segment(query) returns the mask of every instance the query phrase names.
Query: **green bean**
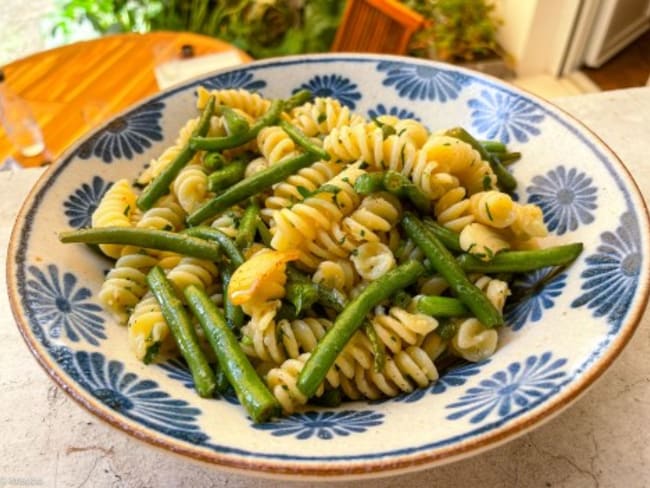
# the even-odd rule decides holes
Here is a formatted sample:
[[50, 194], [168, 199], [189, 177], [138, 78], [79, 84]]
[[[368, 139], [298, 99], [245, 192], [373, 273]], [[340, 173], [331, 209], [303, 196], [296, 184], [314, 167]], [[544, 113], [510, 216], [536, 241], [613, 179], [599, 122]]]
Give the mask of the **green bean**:
[[491, 153], [506, 153], [507, 149], [505, 144], [499, 141], [493, 141], [487, 140], [489, 141], [479, 141], [482, 147], [487, 151]]
[[339, 315], [333, 325], [321, 339], [305, 364], [298, 378], [297, 385], [300, 391], [308, 398], [313, 396], [336, 359], [354, 333], [363, 323], [367, 315], [378, 303], [387, 298], [397, 291], [408, 286], [416, 281], [425, 271], [422, 265], [415, 261], [409, 261], [388, 272], [378, 279], [369, 284], [355, 299], [351, 301]]
[[517, 184], [516, 180], [500, 162], [498, 158], [493, 154], [489, 153], [471, 134], [461, 127], [456, 127], [446, 131], [445, 134], [452, 137], [459, 139], [471, 145], [479, 154], [483, 160], [488, 162], [496, 176], [500, 187], [507, 192], [511, 192], [516, 188]]
[[373, 354], [373, 368], [375, 372], [379, 373], [383, 371], [385, 365], [386, 355], [386, 345], [379, 337], [372, 323], [367, 320], [363, 323], [364, 331], [371, 345], [371, 350]]
[[272, 235], [268, 228], [261, 218], [258, 217], [256, 224], [257, 231], [263, 244], [267, 247], [271, 247]]
[[224, 370], [220, 367], [218, 363], [214, 367], [215, 381], [215, 391], [221, 395], [225, 395], [231, 388], [230, 384]]
[[242, 308], [240, 306], [233, 304], [229, 297], [228, 291], [234, 266], [230, 263], [228, 263], [222, 268], [221, 272], [223, 296], [223, 308], [226, 321], [233, 331], [239, 331], [244, 324], [245, 318]]
[[436, 317], [449, 317], [464, 316], [469, 314], [469, 309], [465, 306], [461, 300], [452, 297], [436, 296], [422, 296], [417, 299], [417, 308], [419, 312]]
[[285, 121], [281, 120], [279, 123], [280, 126], [296, 144], [307, 152], [313, 154], [321, 160], [329, 160], [330, 156], [327, 151], [310, 140], [300, 129]]
[[461, 252], [463, 251], [460, 245], [459, 238], [459, 234], [441, 225], [430, 218], [426, 218], [422, 221], [429, 231], [433, 234], [450, 250], [456, 252]]
[[207, 338], [216, 354], [219, 364], [236, 393], [238, 398], [255, 423], [263, 422], [280, 413], [280, 407], [278, 402], [258, 375], [238, 343], [237, 339], [226, 323], [220, 312], [204, 291], [193, 285], [189, 285], [185, 290], [185, 297], [190, 308], [198, 320]]
[[332, 408], [339, 406], [342, 402], [343, 398], [343, 392], [338, 388], [325, 390], [321, 396], [315, 397], [311, 400], [312, 404], [325, 407]]
[[207, 226], [198, 226], [196, 227], [188, 228], [183, 230], [182, 234], [187, 235], [207, 241], [215, 241], [228, 257], [233, 265], [237, 267], [243, 264], [244, 260], [243, 256], [233, 241], [226, 235], [218, 229]]
[[208, 177], [208, 189], [213, 192], [218, 192], [231, 186], [243, 179], [247, 165], [247, 162], [242, 160], [237, 160], [212, 173]]
[[458, 256], [457, 260], [462, 269], [468, 272], [495, 273], [505, 272], [510, 273], [527, 272], [550, 266], [562, 266], [570, 264], [579, 256], [583, 249], [583, 243], [574, 243], [570, 244], [548, 247], [543, 249], [514, 251], [504, 251], [497, 254], [489, 261], [483, 261], [469, 254], [463, 254]]
[[185, 234], [161, 230], [118, 227], [105, 227], [101, 228], [90, 228], [64, 232], [59, 233], [60, 242], [67, 243], [110, 244], [133, 245], [143, 248], [170, 251], [188, 256], [216, 261], [221, 257], [220, 247], [214, 243]]
[[499, 156], [499, 159], [503, 165], [507, 166], [519, 160], [522, 156], [521, 152], [509, 152], [503, 154]]
[[379, 191], [384, 190], [402, 199], [406, 198], [420, 211], [426, 213], [430, 213], [431, 201], [411, 180], [397, 171], [389, 170], [384, 172], [380, 172], [368, 173], [360, 176], [355, 182], [354, 188], [357, 193], [365, 195]]
[[384, 172], [373, 172], [371, 173], [364, 173], [357, 178], [354, 185], [355, 192], [361, 195], [367, 195], [385, 190], [383, 182], [385, 174]]
[[227, 164], [227, 160], [221, 153], [217, 152], [210, 152], [204, 156], [202, 164], [205, 169], [211, 172], [218, 170], [222, 168]]
[[256, 203], [250, 203], [246, 209], [240, 221], [235, 241], [235, 245], [241, 250], [247, 249], [254, 241], [257, 228], [257, 223], [259, 219], [260, 211], [260, 206]]
[[268, 110], [251, 126], [249, 130], [243, 133], [217, 137], [210, 137], [194, 136], [190, 138], [189, 146], [195, 150], [199, 149], [213, 151], [220, 151], [237, 147], [242, 145], [256, 138], [258, 134], [263, 128], [273, 124], [278, 120], [283, 108], [283, 104], [281, 100], [273, 100]]
[[248, 132], [250, 129], [247, 119], [238, 113], [233, 108], [223, 105], [219, 106], [219, 111], [223, 116], [227, 133], [232, 136], [242, 135]]
[[290, 281], [286, 286], [286, 299], [292, 304], [295, 309], [295, 313], [299, 316], [303, 311], [310, 308], [318, 299], [318, 292], [317, 285], [313, 283], [295, 282]]
[[[179, 173], [195, 155], [196, 151], [190, 144], [186, 144], [172, 162], [148, 184], [136, 200], [136, 204], [141, 210], [145, 211], [151, 208], [160, 197], [168, 193], [171, 184]], [[207, 132], [210, 126], [210, 120], [214, 111], [215, 101], [214, 96], [210, 96], [197, 125], [192, 133], [192, 137], [196, 137], [204, 136]]]
[[160, 267], [154, 266], [147, 275], [147, 281], [151, 291], [160, 305], [161, 311], [180, 352], [187, 363], [192, 374], [195, 387], [199, 395], [204, 398], [213, 396], [216, 385], [216, 380], [213, 372], [199, 345], [195, 330], [181, 300], [176, 295], [173, 286], [169, 281]]
[[446, 319], [447, 318], [442, 318], [439, 322], [439, 324], [435, 331], [435, 333], [443, 339], [448, 341], [452, 339], [457, 332], [459, 327], [459, 322]]
[[402, 196], [408, 198], [415, 207], [422, 212], [427, 214], [430, 213], [431, 207], [431, 200], [412, 182], [405, 175], [393, 170], [389, 170], [385, 172], [384, 183], [386, 190], [398, 196]]
[[429, 261], [430, 265], [445, 279], [455, 294], [487, 328], [502, 325], [503, 321], [500, 313], [481, 290], [476, 287], [468, 278], [449, 250], [432, 234], [416, 216], [408, 212], [402, 219], [401, 224], [407, 234], [423, 252]]
[[290, 175], [311, 164], [315, 161], [315, 157], [309, 153], [305, 153], [270, 167], [240, 181], [200, 207], [187, 218], [188, 225], [197, 225], [222, 211], [239, 202], [258, 193], [263, 190], [283, 180]]
[[312, 100], [313, 96], [312, 92], [306, 89], [302, 89], [293, 94], [292, 96], [284, 101], [283, 108], [284, 111], [287, 112]]

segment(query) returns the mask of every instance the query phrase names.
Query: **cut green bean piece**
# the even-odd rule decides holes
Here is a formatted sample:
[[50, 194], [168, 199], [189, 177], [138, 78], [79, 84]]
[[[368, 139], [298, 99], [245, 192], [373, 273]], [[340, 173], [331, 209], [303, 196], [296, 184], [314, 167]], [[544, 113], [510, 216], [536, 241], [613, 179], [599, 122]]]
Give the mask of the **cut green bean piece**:
[[501, 155], [499, 155], [499, 159], [503, 165], [509, 166], [508, 165], [512, 164], [520, 159], [522, 155], [521, 152], [509, 152]]
[[439, 296], [422, 296], [417, 299], [417, 308], [419, 312], [435, 317], [448, 317], [465, 316], [469, 314], [470, 310], [465, 306], [461, 300], [455, 298]]
[[446, 280], [456, 296], [460, 299], [485, 326], [489, 328], [502, 325], [503, 321], [501, 314], [494, 306], [483, 292], [470, 281], [463, 270], [448, 249], [438, 240], [414, 214], [407, 212], [400, 223], [408, 235], [424, 253], [432, 267]]
[[247, 119], [230, 107], [221, 105], [220, 110], [225, 122], [225, 127], [228, 134], [234, 136], [243, 135], [249, 131], [250, 127]]
[[313, 95], [311, 91], [306, 89], [302, 89], [293, 94], [292, 96], [284, 101], [283, 108], [284, 111], [289, 111], [308, 102], [309, 102], [313, 99]]
[[479, 141], [482, 147], [487, 151], [491, 153], [506, 153], [507, 149], [505, 144], [499, 141], [491, 141]]
[[270, 231], [262, 219], [258, 217], [256, 224], [257, 231], [263, 244], [267, 247], [271, 248], [272, 235]]
[[63, 232], [59, 234], [60, 241], [64, 243], [111, 244], [131, 245], [143, 248], [169, 251], [188, 256], [215, 261], [221, 257], [221, 250], [219, 245], [200, 238], [181, 233], [160, 230], [118, 227], [102, 227]]
[[327, 151], [310, 140], [301, 130], [289, 123], [283, 120], [279, 121], [280, 126], [298, 146], [322, 160], [329, 160], [330, 156]]
[[257, 229], [257, 224], [260, 214], [260, 206], [256, 203], [251, 203], [245, 210], [240, 222], [235, 240], [235, 245], [241, 250], [247, 249], [254, 241]]
[[247, 162], [241, 160], [237, 160], [212, 173], [208, 177], [208, 189], [212, 192], [218, 192], [230, 187], [244, 178]]
[[254, 195], [278, 182], [282, 181], [290, 175], [311, 164], [316, 160], [315, 156], [310, 153], [305, 153], [265, 169], [255, 174], [250, 177], [240, 181], [200, 207], [190, 215], [187, 219], [188, 224], [192, 226], [198, 225], [233, 205]]
[[237, 147], [242, 145], [256, 138], [258, 134], [263, 128], [273, 124], [278, 120], [283, 108], [283, 104], [281, 100], [273, 100], [270, 105], [269, 109], [251, 126], [249, 130], [243, 133], [219, 137], [210, 137], [194, 136], [190, 138], [189, 146], [196, 150], [200, 149], [212, 151], [220, 151]]
[[427, 229], [432, 233], [450, 250], [456, 252], [461, 252], [463, 251], [460, 245], [459, 238], [459, 234], [443, 226], [429, 218], [425, 218], [423, 222]]
[[[170, 186], [179, 173], [196, 154], [196, 148], [192, 148], [190, 144], [186, 144], [175, 159], [157, 176], [147, 185], [136, 201], [138, 208], [144, 211], [149, 210], [159, 198], [168, 193]], [[210, 96], [197, 125], [192, 133], [192, 137], [200, 137], [206, 134], [210, 126], [210, 119], [214, 111], [215, 104], [215, 100], [214, 96]]]
[[233, 304], [229, 297], [229, 286], [234, 267], [232, 263], [229, 263], [225, 265], [221, 271], [223, 298], [223, 308], [226, 321], [233, 331], [239, 331], [245, 322], [244, 312], [240, 306]]
[[378, 303], [387, 298], [397, 291], [406, 287], [415, 282], [425, 271], [423, 266], [415, 261], [409, 261], [388, 272], [378, 279], [369, 284], [355, 299], [351, 301], [339, 315], [333, 325], [321, 339], [305, 364], [298, 378], [297, 385], [300, 391], [308, 398], [313, 396], [322, 382], [338, 356], [353, 335], [363, 323], [367, 315]]
[[255, 423], [261, 423], [280, 413], [280, 405], [259, 376], [241, 348], [233, 332], [228, 326], [220, 312], [204, 291], [193, 285], [189, 285], [185, 290], [185, 294], [188, 304], [201, 326], [217, 357], [219, 364], [235, 391], [238, 398]]
[[233, 265], [237, 267], [243, 264], [244, 260], [243, 256], [233, 241], [225, 234], [218, 229], [207, 226], [199, 226], [185, 229], [180, 233], [208, 241], [215, 241], [228, 257]]
[[383, 181], [385, 174], [384, 172], [373, 172], [371, 173], [365, 173], [360, 175], [356, 180], [354, 186], [355, 192], [361, 195], [367, 195], [384, 190], [384, 186]]
[[570, 244], [548, 247], [543, 249], [514, 251], [504, 251], [497, 254], [489, 261], [483, 261], [469, 254], [463, 254], [458, 256], [457, 260], [462, 269], [468, 272], [495, 273], [516, 273], [527, 272], [551, 266], [564, 266], [570, 264], [579, 256], [583, 249], [583, 243], [572, 243]]
[[445, 134], [452, 137], [459, 139], [471, 145], [479, 154], [483, 160], [488, 162], [490, 165], [497, 178], [499, 186], [505, 191], [510, 192], [515, 191], [517, 184], [516, 180], [501, 163], [496, 155], [489, 153], [471, 134], [461, 127], [456, 127], [446, 131]]
[[181, 300], [176, 294], [173, 286], [169, 281], [160, 267], [154, 266], [147, 275], [147, 281], [152, 292], [159, 304], [164, 318], [177, 345], [191, 372], [196, 390], [200, 396], [205, 398], [213, 396], [216, 385], [216, 380], [213, 372], [199, 345], [195, 330]]
[[228, 164], [226, 159], [221, 153], [217, 152], [210, 152], [205, 155], [203, 159], [203, 167], [210, 172], [221, 169], [227, 164]]

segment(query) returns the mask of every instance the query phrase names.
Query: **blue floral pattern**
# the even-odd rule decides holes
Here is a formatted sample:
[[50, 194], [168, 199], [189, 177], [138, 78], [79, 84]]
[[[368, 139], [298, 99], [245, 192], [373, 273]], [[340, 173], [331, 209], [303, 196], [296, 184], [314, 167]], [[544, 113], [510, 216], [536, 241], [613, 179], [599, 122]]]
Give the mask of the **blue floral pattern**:
[[64, 209], [64, 213], [68, 219], [69, 225], [74, 228], [82, 228], [91, 226], [91, 218], [105, 192], [110, 188], [111, 184], [105, 182], [100, 176], [94, 176], [90, 183], [83, 183], [80, 188], [76, 189], [63, 203]]
[[411, 119], [419, 121], [421, 120], [415, 113], [407, 109], [391, 106], [389, 110], [385, 105], [380, 103], [375, 108], [368, 110], [368, 117], [371, 119], [375, 119], [383, 115], [388, 115], [400, 118], [401, 119]]
[[296, 413], [290, 416], [272, 422], [261, 424], [253, 424], [254, 428], [271, 432], [273, 436], [293, 436], [297, 439], [303, 440], [315, 437], [325, 440], [330, 440], [337, 436], [346, 436], [365, 432], [368, 428], [382, 425], [384, 414], [369, 410], [357, 411], [345, 410], [343, 411], [310, 411], [302, 413]]
[[464, 385], [468, 379], [480, 373], [482, 366], [490, 362], [490, 358], [478, 363], [468, 363], [448, 370], [428, 388], [418, 388], [412, 392], [395, 398], [396, 401], [402, 401], [409, 403], [418, 401], [428, 394], [440, 394], [445, 392], [452, 388]]
[[536, 104], [523, 97], [494, 90], [482, 90], [479, 98], [470, 99], [467, 104], [471, 109], [472, 125], [483, 137], [500, 141], [507, 144], [512, 141], [527, 142], [531, 136], [538, 136], [541, 132], [539, 126], [545, 117], [541, 108]]
[[[161, 363], [157, 363], [158, 366], [165, 371], [168, 377], [181, 383], [185, 387], [189, 389], [194, 389], [194, 380], [187, 364], [183, 359], [173, 358]], [[233, 389], [229, 388], [227, 392], [221, 395], [222, 398], [232, 404], [238, 405], [240, 403]]]
[[491, 378], [482, 380], [479, 385], [468, 389], [464, 395], [457, 402], [447, 405], [446, 409], [456, 410], [446, 417], [450, 420], [455, 420], [470, 415], [469, 419], [470, 423], [475, 424], [484, 421], [489, 415], [493, 414], [500, 419], [529, 410], [559, 391], [561, 387], [569, 378], [566, 372], [561, 369], [567, 362], [565, 358], [553, 359], [552, 352], [546, 352], [539, 356], [532, 355], [522, 362], [513, 362], [504, 370], [494, 373]]
[[252, 73], [247, 70], [239, 70], [221, 74], [200, 83], [206, 88], [211, 89], [227, 89], [238, 88], [253, 91], [259, 91], [266, 87], [266, 81], [255, 79]]
[[333, 74], [329, 75], [317, 75], [307, 82], [303, 84], [298, 88], [294, 90], [294, 93], [303, 89], [309, 90], [313, 93], [314, 97], [331, 97], [337, 99], [344, 105], [346, 105], [352, 109], [356, 108], [356, 104], [361, 98], [361, 93], [358, 89], [358, 86], [349, 79], [340, 75]]
[[470, 77], [457, 72], [440, 69], [435, 67], [397, 62], [380, 62], [377, 66], [378, 71], [387, 73], [382, 83], [386, 86], [394, 86], [400, 97], [406, 97], [411, 100], [439, 101], [443, 103], [457, 98], [464, 87], [471, 82]]
[[191, 406], [184, 400], [175, 399], [159, 388], [158, 384], [151, 380], [140, 380], [136, 374], [126, 371], [123, 363], [113, 360], [107, 361], [103, 354], [79, 351], [61, 356], [62, 365], [68, 374], [74, 378], [83, 388], [108, 407], [133, 420], [166, 434], [194, 443], [203, 443], [207, 438], [196, 422], [201, 410]]
[[555, 299], [562, 294], [567, 282], [567, 273], [562, 273], [546, 281], [553, 268], [545, 268], [524, 275], [514, 281], [511, 288], [517, 294], [522, 293], [523, 297], [517, 300], [507, 303], [504, 312], [506, 323], [513, 330], [520, 330], [528, 322], [537, 322], [542, 318], [544, 310], [553, 308]]
[[627, 212], [621, 218], [620, 225], [615, 232], [606, 232], [601, 235], [601, 243], [598, 247], [596, 253], [591, 255], [586, 258], [587, 269], [582, 272], [581, 277], [584, 281], [581, 288], [585, 292], [572, 302], [572, 307], [586, 306], [593, 310], [594, 317], [601, 317], [606, 316], [613, 328], [612, 332], [616, 332], [620, 326], [625, 315], [629, 309], [639, 282], [639, 276], [643, 263], [639, 226], [635, 216], [632, 212]]
[[594, 220], [594, 213], [597, 208], [597, 190], [591, 177], [575, 168], [567, 170], [564, 166], [560, 166], [554, 170], [548, 172], [543, 176], [535, 176], [532, 180], [533, 184], [527, 188], [528, 202], [538, 205], [544, 213], [544, 220], [548, 229], [560, 235], [577, 229], [580, 224], [591, 224]]
[[136, 154], [140, 154], [152, 146], [152, 141], [161, 141], [163, 137], [160, 121], [165, 104], [161, 102], [153, 102], [144, 105], [137, 109], [123, 116], [114, 119], [103, 128], [97, 131], [78, 148], [77, 155], [83, 159], [88, 159], [94, 156], [99, 158], [106, 164], [112, 163], [114, 159], [132, 159]]
[[35, 315], [39, 317], [39, 322], [47, 328], [49, 336], [55, 339], [60, 337], [63, 330], [70, 341], [77, 342], [82, 338], [92, 345], [99, 345], [99, 341], [106, 338], [104, 331], [104, 318], [99, 315], [101, 307], [90, 300], [92, 293], [87, 287], [77, 287], [77, 278], [73, 273], [65, 272], [61, 277], [57, 265], [49, 264], [46, 273], [34, 266], [29, 266], [28, 271], [30, 275], [26, 283], [26, 293], [28, 305]]

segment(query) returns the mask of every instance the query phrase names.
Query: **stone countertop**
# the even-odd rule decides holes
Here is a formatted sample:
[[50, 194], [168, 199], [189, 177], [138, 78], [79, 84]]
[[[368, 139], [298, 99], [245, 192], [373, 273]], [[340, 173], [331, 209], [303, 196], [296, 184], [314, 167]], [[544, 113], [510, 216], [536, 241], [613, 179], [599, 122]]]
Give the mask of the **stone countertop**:
[[[4, 272], [5, 252], [0, 257], [2, 272], [0, 283], [0, 395], [0, 427], [3, 439], [0, 445], [0, 487], [106, 487], [111, 486], [144, 487], [186, 486], [190, 487], [227, 486], [235, 488], [256, 487], [313, 486], [318, 484], [267, 480], [229, 473], [184, 459], [142, 443], [110, 427], [84, 410], [53, 383], [32, 357], [14, 324], [7, 299]], [[409, 474], [373, 480], [337, 483], [337, 487], [386, 488], [399, 485], [414, 487], [446, 486], [517, 487], [650, 487], [650, 317], [646, 311], [634, 337], [611, 368], [586, 394], [567, 410], [528, 434], [479, 455], [440, 467]], [[555, 103], [587, 124], [619, 155], [633, 175], [643, 194], [650, 194], [650, 168], [648, 164], [650, 115], [650, 87], [555, 99]], [[43, 170], [0, 171], [0, 248], [5, 249], [19, 205]]]

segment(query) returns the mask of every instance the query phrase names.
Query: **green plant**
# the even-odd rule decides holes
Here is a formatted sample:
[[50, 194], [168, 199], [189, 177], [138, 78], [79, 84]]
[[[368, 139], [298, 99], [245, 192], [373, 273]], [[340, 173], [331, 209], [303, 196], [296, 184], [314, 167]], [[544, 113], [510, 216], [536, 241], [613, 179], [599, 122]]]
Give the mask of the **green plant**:
[[69, 37], [79, 23], [89, 22], [98, 34], [122, 32], [145, 32], [157, 30], [189, 31], [220, 38], [236, 45], [256, 58], [298, 53], [328, 51], [336, 31], [344, 3], [336, 0], [109, 0], [58, 0], [54, 31]]
[[497, 30], [502, 21], [494, 16], [494, 4], [484, 0], [405, 0], [405, 4], [425, 17], [428, 21], [427, 25], [416, 33], [413, 37], [410, 46], [411, 53], [418, 56], [428, 56], [433, 48], [435, 52], [435, 58], [446, 61], [470, 61], [494, 55], [501, 55], [502, 51], [496, 39]]

